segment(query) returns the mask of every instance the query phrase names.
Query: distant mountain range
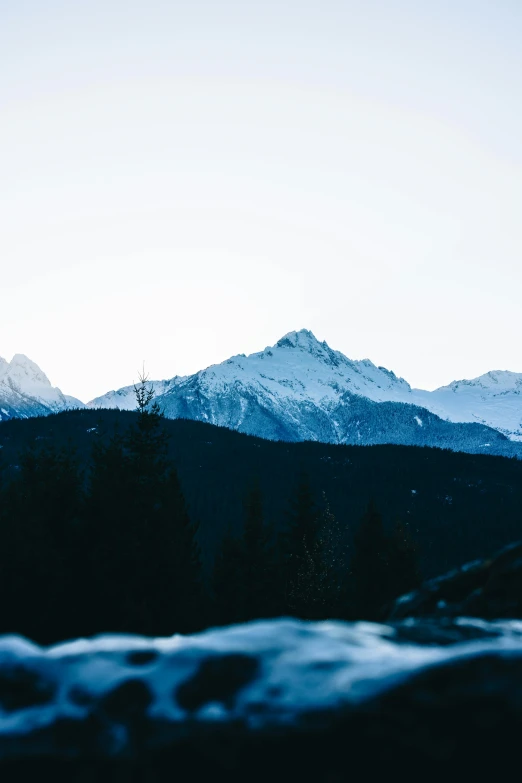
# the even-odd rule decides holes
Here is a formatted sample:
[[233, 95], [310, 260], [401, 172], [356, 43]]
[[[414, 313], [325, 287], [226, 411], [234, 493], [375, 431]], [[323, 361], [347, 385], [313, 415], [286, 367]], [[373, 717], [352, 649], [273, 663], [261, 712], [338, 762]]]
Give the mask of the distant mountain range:
[[[473, 380], [456, 381], [432, 392], [414, 389], [403, 379], [368, 360], [354, 361], [320, 341], [308, 330], [288, 333], [274, 345], [249, 356], [241, 354], [191, 375], [153, 382], [157, 400], [168, 417], [200, 420], [266, 438], [293, 441], [308, 440], [365, 445], [379, 443], [440, 446], [460, 451], [522, 454], [522, 373], [494, 371]], [[4, 418], [45, 414], [70, 407], [83, 407], [83, 403], [56, 390], [37, 366], [24, 356], [16, 355], [10, 364], [0, 358], [0, 416]], [[92, 400], [86, 407], [131, 409], [135, 407], [133, 386], [128, 386]]]

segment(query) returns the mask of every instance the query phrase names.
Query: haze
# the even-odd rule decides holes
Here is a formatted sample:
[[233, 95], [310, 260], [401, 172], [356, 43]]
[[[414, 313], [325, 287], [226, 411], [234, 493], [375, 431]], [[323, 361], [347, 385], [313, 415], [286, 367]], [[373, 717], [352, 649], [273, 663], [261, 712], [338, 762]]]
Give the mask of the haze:
[[143, 361], [154, 379], [187, 374], [234, 354], [261, 350], [292, 329], [307, 328], [353, 359], [367, 357], [406, 378], [412, 385], [427, 389], [494, 369], [522, 370], [520, 343], [522, 215], [522, 5], [518, 0], [356, 1], [342, 0], [263, 2], [91, 0], [87, 2], [0, 0], [0, 357], [24, 352], [41, 366], [56, 386], [85, 400], [133, 381]]

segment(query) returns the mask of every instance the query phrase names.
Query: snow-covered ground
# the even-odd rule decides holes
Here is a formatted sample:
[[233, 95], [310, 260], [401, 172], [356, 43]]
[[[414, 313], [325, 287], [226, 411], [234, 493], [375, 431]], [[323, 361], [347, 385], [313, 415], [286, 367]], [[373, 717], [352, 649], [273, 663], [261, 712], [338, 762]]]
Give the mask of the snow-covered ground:
[[[52, 729], [67, 720], [81, 721], [94, 714], [105, 716], [97, 730], [106, 732], [105, 749], [111, 756], [125, 753], [134, 739], [125, 726], [139, 715], [153, 724], [160, 725], [164, 743], [181, 738], [188, 729], [192, 732], [221, 723], [241, 723], [253, 731], [298, 725], [302, 716], [333, 714], [345, 708], [354, 709], [397, 687], [427, 668], [468, 661], [480, 656], [507, 656], [522, 661], [522, 623], [515, 621], [488, 623], [478, 620], [455, 620], [457, 642], [437, 645], [431, 628], [431, 640], [424, 645], [408, 640], [409, 626], [396, 627], [366, 623], [351, 624], [339, 622], [306, 623], [288, 618], [211, 630], [195, 636], [152, 639], [129, 636], [108, 636], [78, 640], [43, 649], [18, 636], [0, 637], [0, 759], [21, 753], [63, 752], [63, 737]], [[69, 753], [75, 753], [74, 742], [81, 735], [71, 733]]]

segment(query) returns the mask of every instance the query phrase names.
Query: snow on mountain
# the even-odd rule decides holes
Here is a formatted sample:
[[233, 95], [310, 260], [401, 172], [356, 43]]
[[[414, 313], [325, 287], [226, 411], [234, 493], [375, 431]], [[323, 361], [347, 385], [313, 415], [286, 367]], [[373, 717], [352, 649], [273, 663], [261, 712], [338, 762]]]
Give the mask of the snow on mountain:
[[[168, 405], [171, 395], [180, 390], [184, 392], [197, 386], [198, 394], [208, 399], [224, 395], [239, 387], [248, 387], [262, 399], [269, 400], [274, 404], [309, 401], [315, 405], [327, 406], [336, 401], [344, 392], [349, 391], [374, 401], [397, 400], [411, 389], [407, 383], [384, 368], [373, 365], [369, 360], [351, 361], [340, 352], [332, 350], [325, 342], [320, 343], [309, 330], [288, 333], [274, 346], [248, 356], [239, 354], [218, 365], [214, 365], [191, 376], [177, 376], [169, 381], [151, 381], [157, 396], [163, 405]], [[97, 398], [88, 403], [88, 407], [131, 409], [136, 406], [132, 384]]]
[[[311, 331], [303, 330], [287, 333], [275, 345], [248, 356], [241, 354], [191, 375], [153, 382], [157, 399], [168, 417], [181, 417], [204, 421], [262, 437], [285, 440], [312, 440], [337, 443], [397, 443], [440, 446], [469, 451], [490, 451], [508, 454], [519, 452], [521, 447], [509, 441], [522, 441], [522, 373], [494, 371], [473, 380], [457, 381], [431, 392], [412, 388], [404, 379], [366, 359], [354, 361], [315, 338]], [[25, 356], [18, 354], [9, 362], [0, 358], [0, 419], [41, 415], [73, 407], [83, 407], [83, 403], [53, 387], [41, 369]], [[92, 400], [87, 407], [131, 409], [135, 407], [134, 386], [130, 385]]]
[[[508, 426], [489, 430], [485, 425], [490, 422], [476, 410], [468, 411], [478, 399], [476, 395], [465, 404], [462, 392], [441, 389], [431, 393], [412, 389], [406, 381], [385, 368], [376, 366], [370, 360], [354, 361], [320, 341], [308, 330], [288, 333], [273, 346], [248, 356], [240, 354], [190, 376], [173, 378], [168, 388], [165, 381], [156, 385], [157, 399], [168, 417], [181, 417], [205, 421], [263, 437], [286, 440], [314, 440], [341, 443], [401, 443], [444, 446], [464, 450], [512, 453], [504, 435], [517, 436]], [[135, 407], [131, 386], [117, 392], [113, 392], [90, 403], [91, 407]], [[445, 401], [448, 397], [457, 401], [446, 409]], [[518, 399], [519, 421], [522, 408]], [[461, 422], [458, 428], [448, 422]], [[510, 401], [509, 410], [515, 410]]]
[[16, 354], [10, 362], [0, 357], [0, 420], [12, 418], [24, 418], [37, 415], [43, 415], [74, 407], [84, 407], [82, 402], [73, 397], [63, 394], [59, 388], [53, 387], [45, 374], [36, 364], [23, 354]]
[[417, 404], [425, 406], [433, 412], [449, 421], [458, 422], [467, 422], [476, 421], [498, 430], [513, 440], [522, 442], [522, 373], [503, 371], [492, 371], [475, 379], [455, 381], [432, 392], [416, 390], [412, 394]]
[[[136, 407], [136, 399], [134, 389], [134, 383], [118, 390], [113, 390], [89, 402], [86, 407], [91, 408], [117, 408], [121, 410], [134, 410]], [[177, 376], [169, 380], [149, 381], [154, 388], [155, 396], [158, 397], [164, 394], [180, 382], [184, 380], [186, 376]]]
[[374, 401], [395, 400], [411, 389], [404, 380], [382, 367], [377, 367], [369, 360], [351, 361], [341, 353], [333, 350], [324, 342], [319, 342], [309, 330], [288, 333], [273, 346], [247, 357], [243, 354], [236, 356], [221, 364], [212, 366], [198, 374], [202, 380], [202, 388], [220, 393], [238, 381], [251, 384], [259, 389], [261, 393], [277, 398], [300, 400], [309, 400], [316, 404], [325, 405], [338, 399], [340, 394], [346, 391], [363, 396]]

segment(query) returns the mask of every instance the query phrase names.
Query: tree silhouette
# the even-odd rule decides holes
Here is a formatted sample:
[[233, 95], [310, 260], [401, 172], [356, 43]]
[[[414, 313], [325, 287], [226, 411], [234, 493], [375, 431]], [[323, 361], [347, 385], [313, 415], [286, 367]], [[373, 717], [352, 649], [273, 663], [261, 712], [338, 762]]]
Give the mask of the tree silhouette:
[[135, 386], [138, 419], [123, 435], [117, 432], [104, 444], [94, 449], [90, 491], [91, 519], [97, 542], [93, 575], [97, 582], [97, 605], [94, 620], [99, 625], [101, 616], [108, 629], [153, 634], [168, 634], [178, 631], [196, 630], [202, 622], [200, 560], [195, 528], [190, 521], [176, 470], [167, 459], [168, 441], [163, 425], [163, 415], [157, 403], [153, 401], [154, 392], [145, 375], [140, 374], [140, 384]]
[[22, 632], [44, 643], [54, 640], [58, 635], [75, 635], [79, 592], [83, 575], [81, 546], [79, 546], [83, 500], [82, 479], [74, 451], [47, 446], [40, 448], [30, 448], [22, 454], [16, 475], [3, 492], [0, 515], [0, 587], [3, 597], [0, 624], [2, 630]]
[[216, 605], [216, 618], [219, 623], [246, 621], [271, 616], [276, 613], [279, 598], [274, 580], [275, 573], [274, 554], [264, 517], [262, 492], [257, 477], [250, 485], [243, 499], [243, 526], [239, 537], [234, 537], [229, 529], [215, 560], [213, 579], [213, 588]]
[[388, 565], [388, 541], [384, 531], [382, 518], [373, 501], [370, 501], [363, 517], [359, 528], [355, 536], [354, 552], [350, 566], [350, 588], [349, 592], [351, 604], [350, 610], [356, 618], [371, 620], [379, 619], [381, 607], [388, 597], [389, 570]]
[[382, 620], [386, 604], [401, 594], [414, 588], [420, 582], [417, 548], [403, 524], [397, 523], [391, 535], [386, 535], [381, 516], [374, 503], [370, 501], [355, 537], [355, 547], [350, 569], [348, 596], [349, 604], [348, 611], [353, 617], [370, 620]]
[[223, 537], [222, 544], [215, 557], [212, 579], [212, 587], [214, 599], [213, 615], [215, 623], [222, 625], [243, 621], [245, 614], [245, 597], [243, 585], [243, 551], [241, 539], [235, 537], [229, 529]]
[[396, 523], [389, 542], [389, 600], [392, 600], [418, 587], [421, 581], [418, 546], [412, 537], [407, 526], [400, 519]]
[[313, 607], [320, 588], [321, 571], [323, 567], [321, 545], [319, 537], [319, 515], [312, 493], [308, 474], [301, 472], [287, 514], [287, 528], [280, 541], [285, 584], [284, 589], [286, 611], [301, 617], [307, 617], [314, 614]]

